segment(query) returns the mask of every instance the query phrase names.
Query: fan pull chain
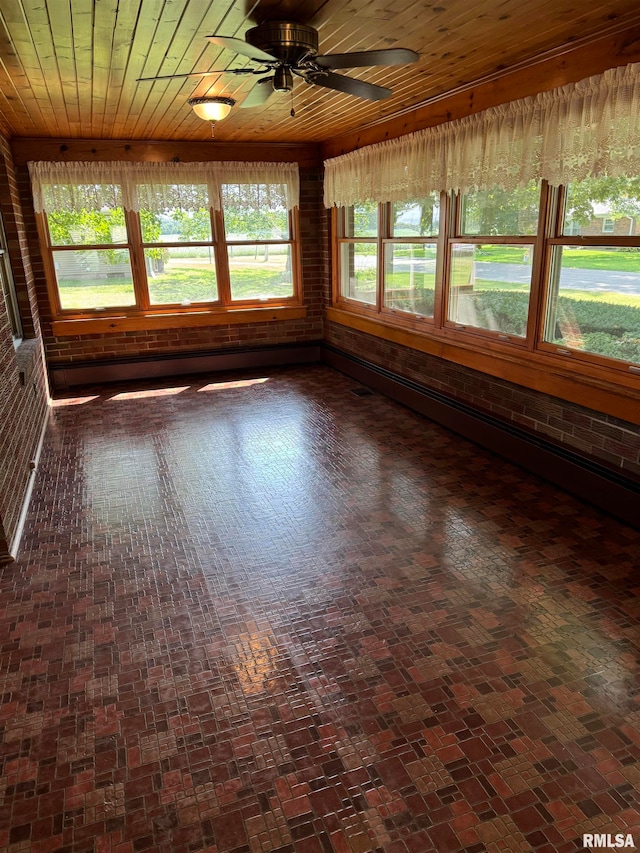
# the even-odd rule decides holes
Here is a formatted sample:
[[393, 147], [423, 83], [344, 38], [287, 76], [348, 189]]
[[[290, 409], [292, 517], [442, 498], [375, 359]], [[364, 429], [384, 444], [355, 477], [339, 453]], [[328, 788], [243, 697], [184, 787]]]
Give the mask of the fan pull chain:
[[292, 89], [290, 93], [291, 95], [291, 106], [290, 115], [292, 118], [295, 117], [295, 110], [293, 104], [293, 91]]

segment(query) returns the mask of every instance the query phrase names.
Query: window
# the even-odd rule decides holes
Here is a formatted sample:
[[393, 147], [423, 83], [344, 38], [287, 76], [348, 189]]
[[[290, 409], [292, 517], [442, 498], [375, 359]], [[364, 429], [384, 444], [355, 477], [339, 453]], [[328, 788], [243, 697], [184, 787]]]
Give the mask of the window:
[[560, 233], [550, 241], [550, 270], [543, 341], [556, 351], [594, 356], [640, 364], [640, 237], [611, 237], [605, 246], [599, 236], [572, 238], [567, 232], [567, 223], [578, 218], [586, 225], [593, 221], [594, 210], [606, 206], [611, 214], [633, 216], [640, 210], [640, 178], [603, 178], [572, 184], [567, 187], [561, 202]]
[[232, 301], [287, 299], [294, 295], [291, 223], [287, 210], [277, 196], [273, 199], [270, 185], [236, 183], [222, 185], [225, 234], [231, 294]]
[[170, 164], [49, 163], [30, 165], [54, 313], [57, 318], [85, 318], [97, 312], [135, 316], [234, 308], [300, 304], [299, 255], [296, 212], [298, 189], [296, 164], [242, 164], [234, 163]]
[[499, 189], [464, 194], [458, 199], [455, 235], [449, 242], [449, 270], [446, 320], [458, 327], [470, 327], [497, 333], [502, 336], [526, 338], [535, 244], [538, 229], [540, 184], [531, 183], [513, 192]]
[[[463, 348], [462, 363], [474, 363], [485, 355], [510, 352], [508, 363], [533, 365], [543, 373], [561, 358], [575, 372], [603, 380], [602, 367], [623, 384], [630, 383], [619, 374], [640, 374], [640, 234], [629, 233], [640, 212], [640, 178], [600, 178], [553, 188], [534, 182], [513, 191], [495, 189], [377, 205], [366, 203], [336, 211], [336, 273], [335, 306]], [[623, 220], [625, 236], [611, 234], [603, 244], [600, 222], [603, 216], [614, 223]], [[531, 373], [522, 373], [523, 385], [530, 381]], [[435, 345], [424, 351], [444, 352]], [[416, 346], [426, 346], [415, 337]]]
[[75, 190], [82, 198], [80, 210], [52, 210], [47, 217], [52, 259], [60, 311], [100, 310], [132, 306], [136, 303], [131, 264], [131, 256], [120, 187], [112, 184], [105, 185], [78, 185]]
[[11, 333], [16, 345], [22, 340], [22, 328], [12, 272], [8, 257], [6, 236], [1, 218], [0, 219], [0, 281], [7, 311]]
[[613, 234], [615, 230], [615, 224], [613, 219], [608, 217], [604, 217], [602, 221], [602, 233], [609, 234]]
[[435, 193], [425, 198], [405, 203], [394, 203], [390, 205], [389, 227], [390, 235], [383, 243], [384, 255], [384, 271], [383, 288], [385, 308], [421, 317], [433, 318], [434, 306], [437, 248], [440, 219], [440, 201]]
[[[217, 302], [219, 298], [216, 269], [216, 248], [213, 238], [213, 225], [211, 213], [208, 206], [208, 193], [206, 184], [188, 184], [167, 186], [168, 196], [163, 205], [159, 203], [140, 210], [140, 225], [150, 306], [188, 306], [211, 302]], [[185, 196], [190, 200], [186, 205], [184, 200]]]
[[372, 203], [365, 203], [343, 209], [340, 224], [339, 258], [340, 274], [340, 293], [344, 298], [375, 306], [377, 302], [378, 260], [379, 251], [378, 240], [379, 231], [378, 206]]
[[341, 298], [392, 313], [398, 312], [416, 317], [433, 317], [438, 236], [439, 232], [440, 201], [436, 193], [426, 198], [404, 203], [396, 203], [382, 208], [372, 203], [364, 203], [341, 210], [339, 221], [338, 259], [340, 282], [339, 293]]

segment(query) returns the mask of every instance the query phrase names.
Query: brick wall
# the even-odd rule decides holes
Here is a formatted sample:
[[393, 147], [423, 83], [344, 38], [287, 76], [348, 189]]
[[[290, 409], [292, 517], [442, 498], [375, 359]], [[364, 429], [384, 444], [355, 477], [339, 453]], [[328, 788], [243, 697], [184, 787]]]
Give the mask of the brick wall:
[[25, 226], [20, 208], [15, 174], [7, 141], [0, 137], [0, 204], [25, 336], [24, 342], [15, 350], [5, 304], [0, 295], [0, 563], [7, 557], [9, 545], [15, 534], [30, 474], [30, 461], [34, 458], [47, 409], [48, 398], [33, 276], [28, 250]]
[[603, 231], [603, 227], [604, 217], [593, 218], [593, 220], [580, 228], [580, 236], [601, 237], [605, 245], [608, 237], [613, 236], [619, 237], [636, 236], [640, 233], [640, 218], [635, 217], [632, 223], [628, 217], [621, 217], [614, 220], [614, 230], [608, 233]]
[[49, 364], [62, 364], [88, 360], [155, 355], [203, 350], [218, 350], [244, 346], [255, 346], [306, 342], [320, 340], [322, 336], [322, 318], [323, 300], [328, 281], [327, 256], [327, 216], [322, 205], [322, 168], [301, 168], [300, 173], [300, 219], [303, 279], [303, 300], [308, 312], [306, 318], [299, 320], [136, 332], [55, 338], [51, 330], [51, 315], [41, 255], [38, 242], [27, 167], [19, 167], [18, 174], [22, 201], [29, 237], [46, 357]]
[[324, 337], [327, 342], [340, 349], [476, 408], [481, 411], [535, 433], [556, 444], [593, 459], [635, 479], [640, 477], [640, 429], [637, 425], [525, 388], [334, 323], [325, 322]]

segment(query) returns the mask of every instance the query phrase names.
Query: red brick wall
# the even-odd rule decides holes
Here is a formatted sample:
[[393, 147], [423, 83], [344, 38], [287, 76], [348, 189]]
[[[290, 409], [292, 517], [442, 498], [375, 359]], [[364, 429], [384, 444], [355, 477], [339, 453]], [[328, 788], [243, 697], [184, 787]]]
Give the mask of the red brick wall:
[[640, 232], [640, 218], [636, 217], [631, 228], [631, 223], [629, 217], [622, 217], [614, 220], [614, 231], [609, 233], [603, 232], [603, 225], [604, 217], [599, 217], [594, 219], [586, 225], [581, 227], [580, 232], [581, 236], [597, 237], [601, 237], [605, 246], [609, 236], [623, 237], [630, 236], [637, 236]]
[[640, 476], [640, 429], [637, 425], [513, 384], [334, 323], [325, 322], [324, 335], [326, 341], [343, 351], [357, 356], [510, 423], [535, 432], [554, 443], [591, 458], [632, 477]]
[[[0, 562], [8, 554], [8, 547], [15, 534], [30, 474], [29, 462], [34, 458], [47, 409], [48, 398], [32, 270], [30, 264], [25, 227], [20, 208], [15, 174], [7, 141], [0, 137], [0, 204], [25, 335], [25, 340], [18, 350], [14, 348], [5, 302], [0, 295]], [[24, 385], [20, 380], [22, 370]]]
[[56, 364], [120, 357], [175, 353], [200, 350], [213, 350], [238, 347], [307, 342], [321, 340], [323, 299], [328, 280], [327, 257], [327, 216], [322, 204], [322, 169], [303, 168], [300, 172], [301, 186], [300, 217], [303, 277], [303, 298], [308, 313], [305, 319], [242, 325], [231, 325], [55, 338], [51, 331], [51, 316], [43, 267], [38, 242], [28, 174], [25, 166], [18, 169], [23, 207], [27, 221], [47, 362]]

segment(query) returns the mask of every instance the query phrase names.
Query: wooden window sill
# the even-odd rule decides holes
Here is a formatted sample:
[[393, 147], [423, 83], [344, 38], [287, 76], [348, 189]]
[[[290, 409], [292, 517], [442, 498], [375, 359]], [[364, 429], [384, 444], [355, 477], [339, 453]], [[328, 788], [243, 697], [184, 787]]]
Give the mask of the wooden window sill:
[[52, 330], [55, 337], [62, 337], [95, 334], [104, 334], [150, 330], [238, 324], [247, 324], [299, 319], [306, 317], [306, 306], [266, 306], [265, 307], [194, 311], [170, 313], [148, 313], [137, 315], [115, 315], [97, 317], [60, 319], [52, 322]]
[[593, 365], [586, 365], [573, 360], [570, 367], [563, 357], [540, 351], [530, 352], [487, 341], [482, 341], [482, 351], [478, 347], [478, 341], [464, 341], [457, 334], [455, 339], [444, 331], [417, 331], [389, 321], [339, 308], [326, 308], [326, 319], [336, 323], [470, 368], [483, 373], [575, 403], [584, 407], [618, 417], [635, 424], [640, 424], [640, 380], [638, 376]]

